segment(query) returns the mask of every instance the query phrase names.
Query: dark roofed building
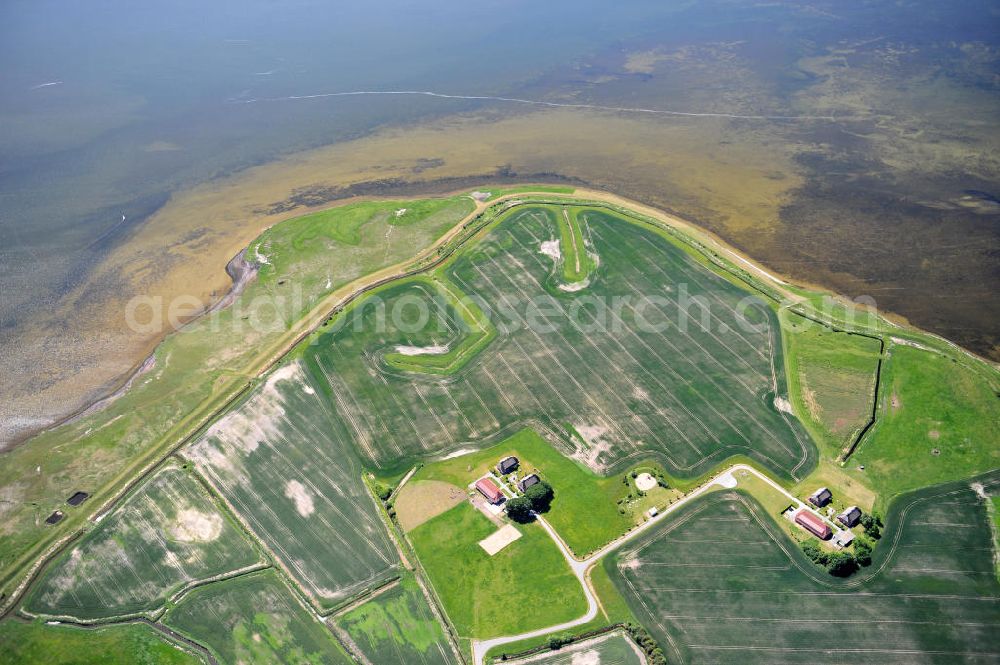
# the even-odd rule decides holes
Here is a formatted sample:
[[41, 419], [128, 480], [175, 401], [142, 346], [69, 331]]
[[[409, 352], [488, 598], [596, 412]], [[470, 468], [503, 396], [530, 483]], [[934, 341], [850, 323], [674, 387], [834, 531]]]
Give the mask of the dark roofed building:
[[795, 522], [819, 538], [825, 540], [831, 535], [832, 531], [830, 527], [818, 516], [809, 510], [803, 508], [798, 511], [795, 516]]
[[838, 515], [836, 519], [846, 527], [850, 528], [858, 524], [862, 515], [862, 511], [856, 506], [851, 506]]
[[832, 498], [832, 494], [828, 488], [822, 487], [809, 497], [809, 502], [818, 507], [822, 507], [828, 504]]
[[475, 488], [492, 504], [498, 504], [502, 502], [504, 495], [492, 479], [484, 477], [478, 480], [475, 484]]
[[501, 475], [507, 474], [517, 469], [519, 465], [519, 462], [517, 458], [513, 456], [509, 456], [500, 460], [496, 468]]
[[523, 492], [528, 488], [541, 482], [541, 480], [537, 474], [530, 474], [522, 479], [518, 484], [519, 489]]

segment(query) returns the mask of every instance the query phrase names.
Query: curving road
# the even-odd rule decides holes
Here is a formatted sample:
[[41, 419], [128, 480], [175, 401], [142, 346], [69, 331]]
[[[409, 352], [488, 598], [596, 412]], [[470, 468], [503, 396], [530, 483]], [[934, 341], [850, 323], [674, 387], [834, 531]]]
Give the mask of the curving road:
[[[809, 507], [770, 478], [750, 466], [743, 464], [736, 464], [729, 467], [658, 514], [617, 539], [612, 541], [585, 559], [577, 559], [552, 526], [541, 515], [535, 515], [538, 521], [557, 545], [581, 585], [588, 603], [587, 613], [574, 620], [515, 635], [472, 641], [474, 665], [483, 665], [487, 653], [494, 648], [502, 645], [542, 636], [576, 627], [588, 623], [597, 616], [598, 602], [587, 579], [590, 568], [606, 555], [655, 526], [686, 504], [717, 486], [728, 489], [736, 487], [738, 482], [733, 472], [744, 471], [754, 475], [785, 496], [798, 507], [809, 509], [831, 525], [830, 521]], [[840, 528], [833, 524], [835, 533]]]

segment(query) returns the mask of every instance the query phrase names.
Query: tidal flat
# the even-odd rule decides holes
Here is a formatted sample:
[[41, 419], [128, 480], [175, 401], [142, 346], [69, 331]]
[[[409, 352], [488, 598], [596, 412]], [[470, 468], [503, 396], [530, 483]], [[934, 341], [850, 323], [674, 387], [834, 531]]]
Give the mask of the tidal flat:
[[[722, 1], [712, 8], [634, 9], [616, 42], [604, 38], [583, 45], [567, 38], [561, 58], [509, 30], [489, 48], [521, 54], [505, 74], [475, 81], [413, 78], [441, 90], [565, 105], [554, 107], [521, 102], [408, 96], [301, 97], [369, 87], [361, 79], [283, 78], [280, 70], [257, 78], [237, 99], [220, 99], [183, 133], [158, 124], [155, 132], [74, 133], [76, 167], [58, 173], [59, 187], [49, 189], [12, 170], [3, 183], [50, 202], [34, 219], [71, 219], [76, 201], [129, 199], [127, 220], [117, 213], [100, 225], [75, 219], [49, 252], [21, 250], [47, 241], [42, 226], [11, 226], [8, 272], [21, 264], [25, 272], [6, 274], [0, 441], [13, 444], [120, 387], [168, 331], [139, 333], [126, 326], [125, 307], [136, 294], [171, 301], [183, 295], [208, 307], [230, 288], [224, 266], [264, 229], [283, 219], [357, 198], [407, 196], [522, 182], [570, 183], [607, 190], [691, 220], [786, 277], [853, 296], [872, 296], [879, 308], [946, 337], [987, 358], [1000, 359], [1000, 226], [1000, 134], [996, 130], [998, 41], [986, 23], [921, 2], [920, 22], [911, 11], [875, 6], [848, 11], [831, 3], [789, 7], [748, 7]], [[233, 156], [221, 151], [197, 174], [178, 165], [201, 155], [197, 134], [220, 124], [269, 142], [266, 149], [248, 141]], [[47, 265], [49, 253], [60, 257], [61, 272], [52, 284], [26, 267]], [[142, 155], [142, 166], [127, 178], [104, 174], [128, 171], [132, 148]], [[83, 178], [73, 175], [97, 156], [107, 163]], [[575, 20], [570, 27], [583, 39], [594, 27]], [[236, 59], [248, 66], [261, 53]], [[56, 85], [44, 91], [70, 95]]]

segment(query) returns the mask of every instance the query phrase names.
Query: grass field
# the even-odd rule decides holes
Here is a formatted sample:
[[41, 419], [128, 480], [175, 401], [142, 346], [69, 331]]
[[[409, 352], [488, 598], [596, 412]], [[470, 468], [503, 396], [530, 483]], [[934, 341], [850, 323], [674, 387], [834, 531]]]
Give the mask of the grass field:
[[415, 579], [408, 575], [395, 587], [336, 619], [337, 624], [348, 633], [356, 645], [371, 662], [381, 665], [448, 665], [456, 661], [442, 627], [433, 614], [424, 595]]
[[139, 624], [129, 624], [88, 629], [66, 626], [51, 626], [38, 622], [26, 623], [8, 619], [0, 623], [0, 664], [5, 665], [192, 665], [204, 663], [201, 658], [170, 642], [150, 626]]
[[537, 655], [509, 661], [517, 665], [529, 663], [536, 665], [644, 665], [645, 661], [632, 642], [621, 633], [614, 633], [562, 648], [556, 652], [543, 652]]
[[83, 621], [157, 610], [172, 595], [190, 583], [218, 576], [264, 562], [263, 556], [218, 508], [190, 473], [176, 466], [168, 466], [149, 479], [116, 510], [62, 556], [33, 590], [26, 602], [26, 608], [33, 613], [72, 617]]
[[413, 481], [438, 480], [463, 488], [488, 471], [503, 457], [514, 454], [521, 462], [519, 473], [521, 477], [535, 471], [554, 487], [555, 497], [546, 518], [576, 555], [584, 556], [625, 532], [641, 517], [641, 510], [635, 515], [630, 511], [619, 513], [618, 500], [634, 490], [631, 482], [623, 484], [621, 475], [609, 477], [599, 476], [582, 464], [567, 457], [551, 446], [535, 430], [523, 429], [498, 444], [477, 452], [424, 465], [414, 474]]
[[806, 426], [821, 446], [825, 457], [836, 459], [869, 421], [875, 397], [875, 377], [880, 348], [878, 339], [834, 331], [784, 309], [780, 314], [786, 346], [790, 396]]
[[595, 262], [589, 252], [590, 240], [586, 231], [586, 214], [582, 214], [579, 207], [562, 206], [552, 209], [540, 209], [545, 213], [555, 219], [558, 224], [562, 259], [562, 275], [565, 281], [570, 285], [586, 282], [595, 266]]
[[[436, 317], [414, 330], [379, 315], [380, 306], [391, 312], [396, 303], [428, 297], [420, 283], [398, 283], [379, 292], [379, 302], [357, 304], [343, 324], [317, 337], [305, 357], [331, 386], [336, 406], [367, 461], [385, 474], [395, 473], [419, 455], [452, 449], [462, 442], [481, 440], [531, 419], [572, 427], [580, 436], [564, 443], [568, 453], [598, 473], [614, 473], [641, 459], [655, 459], [674, 475], [690, 477], [706, 471], [731, 455], [745, 454], [783, 477], [801, 477], [815, 461], [815, 448], [799, 425], [773, 405], [774, 397], [785, 394], [782, 352], [775, 315], [766, 305], [745, 302], [746, 292], [711, 273], [667, 240], [610, 214], [593, 210], [582, 211], [599, 265], [585, 290], [569, 293], [545, 286], [558, 265], [541, 251], [541, 243], [559, 239], [559, 229], [540, 207], [515, 208], [495, 229], [441, 270], [463, 294], [490, 306], [498, 337], [454, 375], [438, 378], [419, 373], [380, 372], [377, 352], [398, 345], [421, 347], [446, 344], [456, 335], [451, 329], [437, 330]], [[529, 302], [543, 302], [548, 314], [539, 319]], [[756, 327], [740, 326], [740, 310]], [[500, 303], [521, 303], [505, 312]]]
[[[811, 564], [752, 499], [733, 491], [712, 494], [684, 509], [675, 519], [605, 562], [607, 568], [639, 618], [651, 630], [674, 663], [783, 663], [846, 662], [885, 665], [892, 663], [995, 662], [1000, 656], [1000, 586], [996, 580], [985, 503], [966, 483], [933, 487], [904, 497], [890, 510], [887, 528], [870, 570], [847, 581], [832, 578]], [[991, 493], [1000, 489], [1000, 471], [979, 479]]]
[[334, 607], [366, 587], [376, 585], [395, 572], [399, 560], [361, 478], [362, 471], [343, 425], [332, 417], [325, 386], [311, 379], [300, 363], [294, 361], [271, 374], [244, 404], [227, 414], [185, 452], [260, 539], [278, 556], [281, 562], [321, 607]]
[[944, 355], [893, 343], [884, 367], [877, 425], [865, 438], [849, 462], [853, 466], [863, 464], [872, 485], [879, 489], [883, 502], [900, 493], [929, 485], [967, 477], [1000, 467], [1000, 420], [996, 416], [1000, 407], [1000, 375], [988, 370], [974, 371]]
[[335, 639], [331, 631], [291, 596], [291, 592], [278, 578], [272, 569], [200, 588], [187, 596], [164, 617], [165, 624], [210, 649], [221, 662], [235, 664], [308, 663], [314, 665], [347, 664], [352, 662]]
[[409, 534], [409, 538], [452, 623], [461, 636], [483, 638], [513, 634], [573, 619], [583, 614], [587, 608], [585, 597], [561, 553], [539, 524], [517, 525], [523, 536], [491, 557], [477, 544], [498, 528], [467, 501], [419, 526]]

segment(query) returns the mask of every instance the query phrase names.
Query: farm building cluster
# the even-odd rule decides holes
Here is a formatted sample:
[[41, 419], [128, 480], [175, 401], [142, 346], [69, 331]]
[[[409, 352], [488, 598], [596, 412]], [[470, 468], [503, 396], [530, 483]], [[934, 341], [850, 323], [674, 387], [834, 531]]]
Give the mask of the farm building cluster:
[[[861, 509], [857, 506], [850, 506], [835, 516], [835, 520], [844, 528], [839, 527], [830, 520], [823, 517], [818, 511], [804, 505], [794, 512], [793, 522], [821, 540], [831, 539], [835, 545], [842, 548], [850, 545], [853, 541], [853, 533], [849, 530], [860, 522], [862, 515]], [[808, 502], [817, 509], [824, 508], [833, 501], [833, 493], [827, 487], [821, 487], [808, 497]], [[837, 527], [836, 533], [833, 527]]]
[[[541, 482], [540, 476], [536, 473], [532, 472], [520, 478], [514, 473], [520, 468], [520, 462], [516, 456], [507, 456], [498, 461], [494, 469], [500, 477], [509, 476], [508, 481], [522, 493]], [[507, 497], [499, 485], [504, 482], [490, 473], [481, 477], [475, 482], [474, 487], [490, 504], [497, 506], [503, 503]]]

